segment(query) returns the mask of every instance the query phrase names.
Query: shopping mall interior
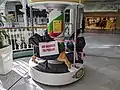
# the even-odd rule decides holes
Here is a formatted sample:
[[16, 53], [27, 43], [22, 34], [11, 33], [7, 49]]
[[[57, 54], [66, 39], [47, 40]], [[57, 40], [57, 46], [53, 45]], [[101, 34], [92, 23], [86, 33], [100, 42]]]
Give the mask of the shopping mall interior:
[[58, 0], [1, 0], [0, 3], [0, 90], [120, 90], [120, 54], [120, 7], [120, 0]]

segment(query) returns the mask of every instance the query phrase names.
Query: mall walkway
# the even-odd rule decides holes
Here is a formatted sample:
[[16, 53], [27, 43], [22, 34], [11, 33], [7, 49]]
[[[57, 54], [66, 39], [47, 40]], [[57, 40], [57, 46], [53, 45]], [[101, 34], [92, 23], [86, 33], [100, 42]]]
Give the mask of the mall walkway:
[[61, 87], [54, 87], [46, 86], [39, 84], [39, 87], [36, 86], [29, 76], [27, 76], [28, 68], [28, 61], [30, 58], [31, 57], [16, 59], [14, 61], [14, 67], [12, 72], [5, 76], [0, 76], [0, 80], [2, 80], [3, 84], [4, 87], [8, 90], [120, 90], [120, 39], [120, 35], [104, 34], [94, 34], [90, 33], [88, 34], [84, 34], [85, 37], [87, 42], [87, 45], [85, 49], [85, 52], [87, 55], [84, 61], [85, 61], [85, 70], [86, 72], [84, 78], [83, 78], [79, 81], [73, 84]]
[[85, 49], [85, 53], [88, 55], [102, 56], [104, 57], [119, 58], [120, 58], [120, 34], [100, 34], [92, 33], [88, 33], [83, 35], [83, 37], [84, 35], [87, 42], [87, 45]]

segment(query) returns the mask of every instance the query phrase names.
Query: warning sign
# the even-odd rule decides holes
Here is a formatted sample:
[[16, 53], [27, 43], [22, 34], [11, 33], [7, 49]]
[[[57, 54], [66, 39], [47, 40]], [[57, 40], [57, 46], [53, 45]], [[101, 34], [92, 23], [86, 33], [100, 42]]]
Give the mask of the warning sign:
[[57, 41], [53, 41], [49, 42], [45, 42], [39, 43], [39, 46], [40, 56], [48, 56], [52, 55], [59, 54], [58, 43]]
[[54, 20], [53, 23], [53, 32], [56, 33], [61, 33], [62, 31], [62, 21], [60, 20]]

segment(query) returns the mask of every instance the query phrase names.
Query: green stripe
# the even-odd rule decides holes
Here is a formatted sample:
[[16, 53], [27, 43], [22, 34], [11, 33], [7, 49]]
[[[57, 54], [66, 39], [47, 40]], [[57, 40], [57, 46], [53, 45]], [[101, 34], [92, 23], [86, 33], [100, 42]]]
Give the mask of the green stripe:
[[56, 20], [62, 20], [63, 22], [63, 14], [62, 14], [56, 18], [51, 22], [50, 23], [48, 26], [48, 32], [51, 32], [53, 29], [53, 21]]

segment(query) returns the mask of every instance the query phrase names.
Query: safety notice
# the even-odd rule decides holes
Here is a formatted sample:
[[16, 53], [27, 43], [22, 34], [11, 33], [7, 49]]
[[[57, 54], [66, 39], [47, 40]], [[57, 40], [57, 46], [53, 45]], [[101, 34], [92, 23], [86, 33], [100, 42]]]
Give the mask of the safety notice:
[[59, 54], [58, 46], [58, 42], [56, 41], [52, 41], [50, 42], [45, 42], [39, 43], [39, 46], [40, 56], [48, 56], [52, 55]]

